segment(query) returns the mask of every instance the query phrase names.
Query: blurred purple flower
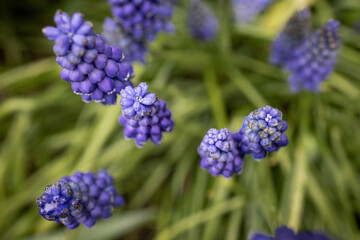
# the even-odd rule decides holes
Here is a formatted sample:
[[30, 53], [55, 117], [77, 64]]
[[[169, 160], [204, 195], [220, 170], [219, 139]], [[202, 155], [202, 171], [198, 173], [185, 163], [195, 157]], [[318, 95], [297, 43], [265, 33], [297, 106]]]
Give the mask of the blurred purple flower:
[[173, 4], [171, 0], [108, 0], [112, 7], [112, 13], [114, 17], [113, 21], [105, 20], [103, 34], [106, 41], [116, 46], [121, 47], [126, 52], [125, 56], [126, 60], [133, 61], [139, 61], [144, 62], [144, 55], [147, 49], [147, 43], [153, 41], [158, 33], [163, 32], [170, 33], [174, 32], [174, 26], [171, 20], [173, 13]]
[[111, 18], [106, 18], [103, 25], [103, 30], [102, 35], [108, 44], [113, 45], [111, 46], [116, 46], [123, 50], [124, 54], [126, 60], [131, 61], [136, 61], [144, 63], [145, 61], [144, 57], [147, 51], [146, 42], [141, 40], [135, 40], [130, 36], [124, 33], [119, 22]]
[[250, 240], [330, 240], [330, 238], [323, 233], [317, 232], [303, 232], [296, 234], [295, 233], [292, 229], [285, 227], [287, 226], [284, 226], [277, 228], [275, 233], [275, 237], [273, 237], [267, 236], [261, 233], [254, 233], [250, 238]]
[[215, 15], [211, 9], [203, 1], [199, 0], [191, 0], [189, 6], [187, 16], [187, 24], [191, 34], [196, 39], [205, 41], [209, 41], [215, 38], [218, 31], [218, 21]]
[[276, 38], [273, 43], [271, 51], [270, 59], [269, 59], [272, 64], [279, 65], [284, 65], [288, 61], [293, 58], [294, 53], [294, 49], [298, 47], [308, 38], [311, 33], [310, 11], [307, 9], [303, 9], [303, 10], [296, 12], [288, 21]]
[[327, 78], [329, 74], [333, 72], [334, 68], [341, 45], [341, 41], [338, 32], [340, 25], [339, 21], [329, 20], [325, 25], [325, 26], [313, 33], [302, 45], [295, 49], [292, 59], [286, 63], [285, 68], [290, 72], [289, 81], [292, 92], [296, 92], [303, 90], [318, 92], [320, 89], [321, 82]]

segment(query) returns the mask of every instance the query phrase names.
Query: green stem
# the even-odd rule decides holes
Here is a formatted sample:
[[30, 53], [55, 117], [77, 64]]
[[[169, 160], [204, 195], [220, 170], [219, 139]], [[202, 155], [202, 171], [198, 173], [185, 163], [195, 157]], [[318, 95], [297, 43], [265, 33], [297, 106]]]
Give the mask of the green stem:
[[222, 95], [220, 86], [217, 84], [217, 80], [214, 69], [207, 69], [204, 73], [204, 81], [210, 100], [214, 117], [216, 122], [217, 127], [220, 128], [226, 127], [228, 122], [227, 117], [225, 104]]
[[228, 71], [229, 77], [230, 79], [249, 100], [254, 106], [259, 107], [263, 106], [267, 104], [267, 102], [264, 98], [259, 92], [243, 74], [238, 70], [234, 68], [229, 68]]
[[167, 240], [172, 239], [176, 237], [182, 233], [187, 231], [195, 227], [200, 224], [204, 223], [219, 216], [231, 211], [241, 208], [244, 204], [244, 199], [241, 197], [235, 197], [230, 200], [217, 204], [209, 208], [191, 215], [180, 220], [173, 225], [167, 228], [160, 232], [160, 233], [156, 238], [156, 240]]

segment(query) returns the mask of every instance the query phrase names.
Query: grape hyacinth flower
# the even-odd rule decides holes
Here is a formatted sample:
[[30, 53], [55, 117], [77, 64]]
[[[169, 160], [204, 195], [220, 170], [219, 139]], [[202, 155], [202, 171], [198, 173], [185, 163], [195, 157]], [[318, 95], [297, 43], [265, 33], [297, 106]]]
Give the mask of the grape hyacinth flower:
[[[139, 61], [144, 62], [144, 56], [146, 49], [147, 43], [153, 41], [156, 37], [158, 33], [163, 32], [170, 33], [174, 32], [174, 26], [171, 20], [173, 12], [172, 0], [107, 0], [111, 5], [114, 19], [112, 23], [108, 22], [104, 22], [104, 33], [106, 41], [111, 42], [111, 41], [120, 43], [119, 47], [124, 46], [124, 51], [129, 54], [125, 56], [127, 61]], [[111, 27], [115, 23], [117, 27], [111, 28]], [[126, 44], [122, 42], [126, 40]], [[137, 47], [141, 47], [138, 50]]]
[[232, 3], [235, 17], [235, 21], [238, 23], [245, 24], [251, 21], [255, 18], [271, 4], [274, 0], [232, 0]]
[[214, 39], [217, 33], [218, 29], [218, 20], [213, 12], [205, 3], [200, 0], [192, 0], [189, 6], [187, 16], [187, 24], [189, 29], [192, 36], [193, 37], [199, 40], [208, 41]]
[[281, 147], [288, 145], [288, 137], [283, 133], [287, 130], [288, 126], [286, 121], [282, 119], [282, 113], [277, 109], [270, 106], [266, 105], [252, 112], [243, 120], [243, 124], [239, 132], [241, 136], [241, 149], [243, 153], [249, 154], [251, 153], [254, 159], [261, 159], [265, 157], [267, 152], [273, 152], [277, 151]]
[[314, 33], [299, 47], [294, 50], [294, 54], [292, 59], [288, 61], [285, 67], [290, 72], [289, 81], [292, 92], [298, 92], [301, 90], [306, 90], [316, 92], [320, 90], [321, 82], [325, 80], [333, 71], [341, 45], [341, 41], [339, 36], [338, 31], [340, 25], [338, 21], [330, 20], [323, 27]]
[[36, 202], [40, 213], [45, 219], [59, 223], [61, 223], [69, 229], [73, 229], [78, 227], [82, 223], [89, 228], [95, 225], [97, 217], [103, 219], [111, 217], [113, 208], [122, 206], [125, 203], [123, 197], [118, 194], [116, 189], [113, 185], [113, 178], [104, 170], [100, 170], [95, 174], [91, 172], [84, 173], [78, 172], [71, 176], [64, 177], [45, 188], [45, 193], [40, 196]]
[[200, 165], [203, 169], [207, 170], [214, 176], [222, 175], [227, 178], [231, 177], [234, 174], [240, 174], [242, 170], [243, 161], [241, 152], [239, 152], [237, 148], [231, 132], [229, 132], [228, 128], [224, 128], [219, 130], [212, 128], [207, 132], [198, 148], [198, 152], [201, 158]]
[[286, 227], [287, 226], [283, 226], [278, 228], [277, 228], [275, 232], [275, 237], [271, 237], [263, 234], [261, 233], [254, 233], [250, 238], [250, 240], [331, 240], [328, 236], [323, 233], [319, 232], [301, 232], [297, 234], [291, 229]]
[[55, 42], [53, 50], [57, 57], [56, 60], [62, 68], [60, 75], [62, 79], [71, 83], [72, 88], [75, 93], [81, 95], [84, 102], [90, 102], [92, 101], [99, 102], [105, 105], [115, 103], [120, 90], [131, 84], [130, 79], [134, 76], [132, 65], [128, 62], [123, 61], [124, 57], [122, 52], [119, 48], [110, 46], [106, 43], [100, 35], [95, 34], [92, 23], [88, 21], [84, 21], [82, 14], [76, 12], [71, 17], [66, 13], [58, 10], [53, 18], [57, 27], [48, 26], [43, 29], [44, 35], [50, 40]]
[[120, 104], [123, 112], [119, 118], [119, 122], [124, 128], [124, 135], [128, 138], [134, 138], [135, 143], [138, 147], [142, 147], [149, 139], [156, 145], [160, 145], [162, 138], [162, 132], [171, 132], [173, 129], [174, 123], [171, 117], [171, 111], [166, 107], [166, 102], [158, 98], [154, 93], [148, 92], [148, 85], [143, 82], [139, 84], [139, 86], [134, 88], [129, 86], [122, 90], [120, 94], [121, 96]]
[[309, 9], [303, 9], [303, 10], [296, 12], [288, 21], [283, 29], [278, 35], [273, 43], [270, 58], [270, 62], [275, 65], [284, 65], [288, 61], [293, 58], [294, 49], [298, 47], [308, 38], [311, 33], [311, 24], [310, 19], [311, 15]]

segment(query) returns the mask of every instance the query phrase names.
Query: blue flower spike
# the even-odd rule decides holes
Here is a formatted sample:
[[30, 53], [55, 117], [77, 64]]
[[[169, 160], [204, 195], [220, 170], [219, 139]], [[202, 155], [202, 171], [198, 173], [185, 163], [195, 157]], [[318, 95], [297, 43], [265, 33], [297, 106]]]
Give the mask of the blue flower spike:
[[198, 40], [205, 41], [209, 41], [215, 38], [218, 31], [218, 20], [213, 12], [203, 1], [199, 0], [192, 0], [189, 5], [187, 17], [187, 24], [190, 31], [191, 36]]
[[124, 200], [122, 196], [118, 194], [116, 189], [113, 185], [113, 179], [106, 170], [101, 170], [96, 173], [89, 172], [85, 173], [77, 172], [73, 175], [64, 177], [45, 188], [45, 193], [40, 196], [36, 201], [39, 212], [45, 219], [59, 223], [61, 223], [69, 229], [77, 228], [81, 223], [89, 228], [95, 225], [98, 218], [105, 219], [111, 217], [113, 208], [122, 206], [124, 204]]
[[311, 15], [309, 9], [303, 9], [303, 10], [296, 12], [288, 21], [284, 27], [278, 35], [273, 43], [270, 58], [270, 62], [275, 65], [283, 65], [293, 58], [294, 53], [294, 49], [298, 47], [310, 36], [311, 32]]
[[174, 32], [174, 26], [171, 20], [173, 13], [173, 5], [172, 0], [108, 0], [112, 8], [113, 19], [106, 19], [103, 28], [103, 36], [107, 42], [124, 50], [126, 60], [131, 61], [145, 62], [144, 56], [147, 51], [147, 44], [155, 39], [160, 32], [170, 33]]
[[74, 93], [81, 95], [84, 102], [89, 102], [93, 101], [108, 105], [115, 104], [120, 90], [132, 84], [130, 80], [134, 76], [132, 65], [128, 62], [123, 61], [124, 57], [123, 53], [119, 48], [110, 46], [106, 44], [102, 37], [93, 31], [93, 25], [88, 21], [84, 21], [82, 14], [76, 12], [71, 17], [66, 13], [58, 10], [54, 16], [54, 20], [57, 26], [56, 27], [48, 26], [43, 29], [44, 35], [50, 40], [55, 42], [53, 50], [57, 57], [56, 60], [62, 68], [60, 76], [64, 80], [70, 82]]
[[277, 228], [275, 232], [275, 237], [271, 237], [263, 234], [261, 233], [255, 233], [251, 235], [250, 240], [330, 240], [330, 239], [326, 234], [319, 232], [301, 232], [297, 234], [291, 229], [286, 227], [287, 226], [283, 226], [278, 228]]
[[238, 150], [231, 133], [228, 128], [224, 128], [219, 130], [212, 128], [207, 132], [198, 148], [198, 152], [201, 158], [200, 165], [203, 169], [207, 170], [214, 176], [222, 175], [226, 178], [228, 178], [235, 174], [241, 174], [243, 162], [242, 155]]
[[279, 148], [288, 145], [288, 137], [283, 133], [287, 130], [288, 126], [286, 121], [282, 119], [282, 113], [277, 109], [270, 106], [266, 105], [252, 112], [243, 120], [243, 124], [239, 132], [241, 136], [241, 151], [247, 154], [252, 154], [253, 158], [258, 160], [264, 158], [267, 153], [278, 151]]
[[166, 102], [158, 98], [154, 93], [148, 92], [148, 85], [143, 82], [139, 84], [139, 86], [134, 88], [129, 86], [122, 90], [120, 94], [121, 96], [120, 104], [123, 112], [119, 118], [119, 122], [124, 128], [124, 134], [126, 138], [134, 138], [135, 143], [138, 147], [142, 147], [149, 139], [156, 145], [160, 145], [162, 138], [162, 132], [171, 132], [174, 126], [174, 122], [171, 118], [171, 111], [166, 107]]
[[316, 92], [320, 91], [321, 84], [334, 70], [334, 68], [341, 45], [341, 42], [338, 31], [340, 26], [340, 22], [333, 20], [329, 20], [323, 27], [311, 35], [302, 45], [295, 49], [292, 59], [286, 63], [285, 68], [290, 72], [289, 81], [291, 89], [294, 93], [304, 90]]

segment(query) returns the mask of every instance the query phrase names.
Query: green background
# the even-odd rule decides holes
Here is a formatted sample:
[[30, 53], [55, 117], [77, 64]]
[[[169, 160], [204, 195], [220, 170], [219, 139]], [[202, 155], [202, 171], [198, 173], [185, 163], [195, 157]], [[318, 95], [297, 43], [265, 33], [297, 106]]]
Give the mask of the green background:
[[[359, 0], [307, 1], [277, 0], [271, 7], [248, 26], [239, 26], [232, 22], [230, 1], [208, 1], [220, 19], [220, 30], [216, 40], [205, 44], [189, 38], [185, 22], [187, 1], [179, 1], [175, 8], [174, 22], [177, 30], [173, 35], [161, 35], [151, 45], [147, 65], [134, 64], [136, 76], [133, 80], [135, 85], [143, 81], [149, 83], [151, 91], [167, 101], [176, 125], [172, 134], [164, 134], [163, 142], [159, 147], [148, 143], [141, 149], [136, 148], [134, 142], [124, 139], [123, 131], [117, 120], [121, 112], [120, 105], [104, 106], [95, 103], [85, 104], [72, 91], [69, 84], [60, 79], [60, 69], [52, 52], [52, 43], [41, 34], [41, 27], [54, 24], [52, 18], [57, 8], [71, 13], [79, 11], [85, 14], [85, 18], [93, 22], [95, 30], [100, 34], [103, 19], [111, 14], [106, 0], [88, 0], [48, 1], [26, 0], [22, 1], [0, 0], [0, 233], [0, 239], [164, 239], [226, 240], [247, 239], [254, 230], [272, 234], [276, 228], [284, 224], [298, 230], [323, 230], [343, 240], [360, 239], [360, 129], [360, 36], [352, 28], [356, 19], [360, 18], [360, 4]], [[267, 63], [271, 41], [284, 23], [295, 10], [310, 3], [314, 28], [321, 26], [331, 17], [342, 22], [340, 33], [344, 44], [335, 71], [323, 85], [320, 93], [302, 93], [294, 96], [289, 90], [285, 72]], [[289, 145], [259, 162], [253, 160], [251, 156], [245, 158], [243, 173], [230, 179], [216, 178], [200, 168], [197, 148], [208, 128], [229, 127], [231, 131], [238, 131], [245, 115], [266, 104], [279, 108], [288, 122]], [[82, 226], [72, 231], [52, 222], [48, 222], [39, 215], [35, 201], [43, 193], [45, 186], [76, 171], [95, 171], [106, 168], [115, 178], [115, 185], [126, 200], [126, 206], [115, 210], [112, 218], [100, 221], [90, 230]]]

